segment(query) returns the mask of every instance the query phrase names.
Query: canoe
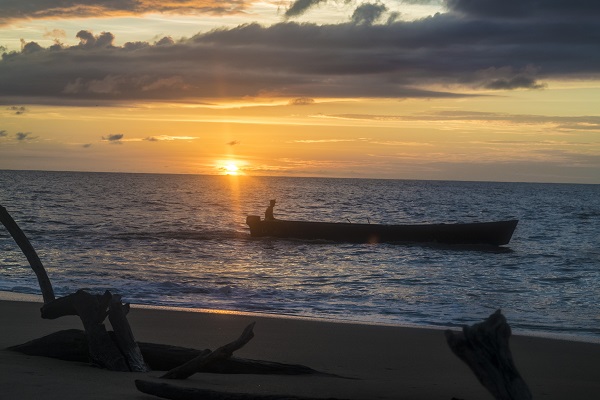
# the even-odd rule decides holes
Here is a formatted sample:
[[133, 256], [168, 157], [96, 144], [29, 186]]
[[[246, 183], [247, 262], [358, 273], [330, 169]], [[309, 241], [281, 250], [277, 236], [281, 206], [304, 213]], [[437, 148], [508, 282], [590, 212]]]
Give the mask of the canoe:
[[251, 237], [269, 237], [307, 239], [311, 240], [317, 239], [341, 242], [366, 243], [399, 242], [409, 242], [477, 245], [481, 244], [499, 246], [508, 244], [519, 220], [511, 220], [490, 222], [395, 225], [374, 224], [321, 222], [278, 220], [263, 220], [259, 216], [249, 215], [245, 222], [250, 226]]

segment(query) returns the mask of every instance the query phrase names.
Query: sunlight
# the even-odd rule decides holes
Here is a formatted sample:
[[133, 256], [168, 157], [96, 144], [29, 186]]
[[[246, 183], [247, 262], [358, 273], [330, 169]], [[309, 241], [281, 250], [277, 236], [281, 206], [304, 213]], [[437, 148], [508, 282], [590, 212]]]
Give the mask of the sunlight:
[[224, 174], [229, 175], [237, 175], [240, 173], [240, 169], [236, 163], [235, 161], [226, 161], [222, 166], [220, 169], [222, 170]]

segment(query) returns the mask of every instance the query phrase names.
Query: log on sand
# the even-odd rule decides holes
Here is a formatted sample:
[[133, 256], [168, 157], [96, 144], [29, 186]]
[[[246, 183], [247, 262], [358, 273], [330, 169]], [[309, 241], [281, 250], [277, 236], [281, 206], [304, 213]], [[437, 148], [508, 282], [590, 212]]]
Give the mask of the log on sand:
[[[19, 345], [10, 347], [9, 350], [20, 352], [27, 355], [47, 357], [76, 362], [89, 362], [89, 351], [85, 332], [76, 328], [55, 332]], [[248, 374], [301, 375], [338, 376], [318, 371], [306, 366], [297, 364], [289, 364], [232, 357], [227, 359], [217, 360], [201, 368], [197, 372], [231, 374]], [[162, 344], [142, 342], [137, 342], [148, 368], [154, 371], [168, 371], [186, 363], [201, 355], [208, 355], [212, 351], [207, 349], [202, 350]]]

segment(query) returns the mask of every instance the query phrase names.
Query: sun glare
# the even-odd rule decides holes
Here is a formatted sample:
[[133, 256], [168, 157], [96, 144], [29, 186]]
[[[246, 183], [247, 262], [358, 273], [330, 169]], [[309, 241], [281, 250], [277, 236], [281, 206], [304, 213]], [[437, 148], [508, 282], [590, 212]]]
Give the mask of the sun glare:
[[229, 161], [224, 164], [222, 168], [225, 174], [230, 175], [238, 175], [239, 171], [239, 168], [234, 161]]

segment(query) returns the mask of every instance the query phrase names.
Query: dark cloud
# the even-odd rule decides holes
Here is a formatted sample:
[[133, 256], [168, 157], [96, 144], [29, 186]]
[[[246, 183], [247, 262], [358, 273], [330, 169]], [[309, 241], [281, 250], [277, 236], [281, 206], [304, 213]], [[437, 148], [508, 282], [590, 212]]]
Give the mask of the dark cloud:
[[286, 11], [284, 15], [288, 18], [299, 16], [303, 14], [311, 8], [319, 4], [327, 2], [327, 0], [295, 0], [290, 7]]
[[30, 19], [75, 18], [129, 16], [141, 15], [149, 13], [205, 14], [228, 14], [242, 12], [252, 0], [167, 0], [158, 2], [154, 0], [37, 0], [18, 1], [7, 1], [2, 6], [2, 14], [0, 14], [0, 25], [23, 19]]
[[26, 107], [22, 106], [11, 106], [7, 108], [10, 111], [14, 112], [15, 115], [20, 115], [24, 114], [27, 110]]
[[227, 143], [227, 145], [232, 146], [234, 146], [240, 144], [240, 142], [236, 140], [232, 141], [231, 141]]
[[35, 139], [36, 138], [31, 136], [31, 132], [17, 132], [15, 135], [16, 139], [19, 141], [26, 141]]
[[358, 24], [363, 24], [370, 25], [377, 21], [387, 10], [387, 8], [384, 4], [380, 3], [364, 3], [357, 7], [352, 15], [351, 19], [353, 23]]
[[23, 39], [21, 39], [22, 47], [22, 53], [27, 54], [34, 53], [42, 50], [43, 49], [38, 43], [34, 42], [26, 42], [25, 43]]
[[536, 17], [542, 18], [557, 17], [561, 19], [574, 16], [579, 17], [587, 17], [592, 19], [596, 19], [600, 13], [600, 2], [593, 0], [499, 0], [445, 0], [446, 7], [451, 11], [472, 17], [481, 17], [497, 19], [502, 18], [518, 18], [522, 19]]
[[298, 105], [302, 106], [307, 105], [311, 105], [315, 103], [315, 100], [311, 98], [305, 97], [300, 97], [302, 98], [298, 98], [290, 100], [289, 104], [292, 105]]
[[89, 148], [93, 145], [90, 143], [85, 143], [87, 144], [83, 144], [82, 147], [85, 148]]
[[496, 90], [510, 90], [523, 88], [536, 89], [543, 89], [547, 85], [536, 82], [532, 77], [526, 76], [516, 76], [509, 79], [500, 79], [494, 80], [485, 84], [485, 88]]
[[[52, 102], [76, 103], [104, 101], [114, 103], [149, 100], [203, 100], [223, 97], [230, 98], [253, 97], [264, 95], [292, 98], [341, 97], [376, 97], [395, 98], [460, 96], [463, 89], [507, 90], [543, 88], [546, 80], [600, 78], [600, 30], [595, 19], [565, 17], [561, 20], [557, 1], [549, 2], [556, 12], [552, 18], [524, 17], [506, 19], [473, 11], [466, 2], [447, 2], [450, 12], [414, 21], [397, 21], [386, 24], [372, 23], [382, 16], [383, 8], [363, 9], [356, 17], [355, 22], [333, 25], [284, 22], [268, 26], [248, 24], [229, 29], [221, 29], [178, 40], [167, 37], [154, 43], [138, 42], [118, 46], [111, 32], [96, 34], [85, 29], [78, 33], [79, 45], [42, 48], [34, 46], [20, 52], [3, 53], [0, 63], [0, 95], [5, 103]], [[448, 88], [446, 93], [429, 90], [430, 85]], [[523, 0], [532, 7], [539, 2]]]
[[110, 135], [102, 137], [102, 140], [110, 142], [110, 143], [121, 144], [124, 136], [123, 134], [110, 134]]
[[159, 46], [164, 45], [172, 45], [175, 43], [173, 39], [170, 37], [164, 37], [155, 43]]
[[80, 40], [79, 46], [86, 48], [102, 48], [113, 47], [114, 35], [109, 32], [103, 32], [99, 35], [95, 35], [87, 30], [82, 30], [77, 33], [76, 37]]
[[4, 137], [8, 136], [8, 134], [6, 130], [0, 130], [0, 137]]

